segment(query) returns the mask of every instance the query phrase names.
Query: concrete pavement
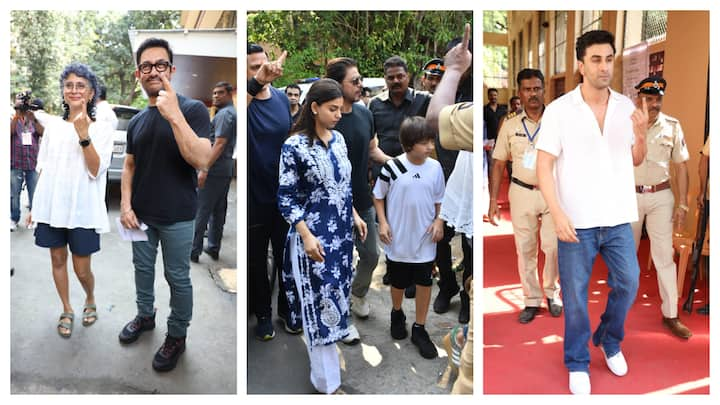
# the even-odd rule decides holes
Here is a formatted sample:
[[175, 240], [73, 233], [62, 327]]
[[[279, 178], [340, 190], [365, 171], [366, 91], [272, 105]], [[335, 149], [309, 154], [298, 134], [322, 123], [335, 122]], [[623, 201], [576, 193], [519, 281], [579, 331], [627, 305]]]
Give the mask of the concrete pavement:
[[[101, 236], [101, 251], [92, 258], [92, 266], [95, 277], [99, 320], [91, 327], [83, 327], [81, 315], [85, 295], [73, 272], [69, 259], [70, 296], [76, 316], [72, 338], [64, 339], [57, 334], [56, 325], [62, 309], [52, 278], [49, 250], [35, 246], [31, 230], [21, 229], [11, 234], [11, 265], [16, 269], [11, 281], [11, 393], [66, 393], [129, 394], [153, 393], [176, 394], [233, 394], [237, 392], [237, 298], [234, 292], [237, 254], [236, 184], [233, 180], [228, 199], [228, 212], [220, 258], [217, 263], [205, 254], [201, 255], [199, 264], [191, 263], [194, 302], [193, 317], [188, 333], [187, 348], [174, 371], [161, 374], [154, 371], [151, 365], [153, 356], [164, 340], [169, 309], [169, 288], [163, 276], [161, 253], [156, 266], [156, 330], [144, 333], [134, 344], [123, 346], [118, 341], [118, 332], [136, 315], [135, 292], [130, 242], [120, 240], [115, 227], [115, 219], [119, 214], [119, 195], [114, 195], [109, 208], [112, 231]], [[26, 215], [25, 209], [22, 214], [23, 221]]]
[[[437, 315], [432, 309], [432, 303], [438, 291], [437, 283], [433, 283], [432, 294], [426, 326], [428, 333], [438, 349], [439, 357], [432, 360], [423, 359], [409, 337], [403, 340], [393, 340], [390, 335], [390, 314], [391, 306], [390, 287], [382, 284], [382, 277], [385, 273], [384, 254], [374, 273], [368, 297], [371, 307], [370, 317], [365, 320], [354, 317], [354, 322], [361, 336], [361, 343], [352, 347], [338, 342], [337, 346], [341, 357], [342, 379], [342, 389], [349, 394], [448, 394], [453, 386], [443, 387], [438, 385], [440, 374], [446, 369], [448, 357], [442, 346], [442, 338], [456, 324], [460, 305], [459, 294], [453, 297], [449, 312]], [[309, 380], [309, 361], [303, 335], [290, 335], [284, 331], [282, 322], [276, 318], [277, 306], [273, 306], [273, 312], [276, 337], [265, 343], [254, 338], [255, 315], [248, 314], [247, 331], [248, 362], [247, 371], [247, 394], [310, 394], [316, 392]], [[415, 300], [404, 298], [403, 309], [407, 317], [408, 331], [415, 317]], [[455, 237], [452, 242], [455, 264], [461, 260], [460, 237]], [[458, 281], [462, 283], [462, 273], [456, 273]], [[274, 292], [275, 301], [277, 294], [277, 287]]]

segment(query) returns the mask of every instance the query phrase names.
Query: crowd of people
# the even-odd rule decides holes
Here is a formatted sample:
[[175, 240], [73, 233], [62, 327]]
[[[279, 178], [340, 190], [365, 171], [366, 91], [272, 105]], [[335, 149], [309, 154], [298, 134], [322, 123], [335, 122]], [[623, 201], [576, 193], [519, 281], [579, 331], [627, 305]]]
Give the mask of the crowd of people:
[[[342, 393], [340, 363], [335, 342], [353, 345], [363, 340], [354, 318], [365, 319], [371, 314], [368, 296], [373, 273], [378, 267], [383, 247], [386, 270], [385, 284], [389, 284], [392, 300], [388, 338], [400, 340], [410, 335], [421, 356], [432, 360], [439, 354], [426, 329], [433, 275], [438, 267], [441, 287], [434, 304], [435, 313], [448, 312], [450, 299], [460, 292], [459, 327], [448, 334], [446, 347], [454, 356], [456, 368], [466, 362], [457, 384], [459, 392], [472, 392], [471, 355], [460, 355], [464, 347], [472, 351], [472, 331], [466, 326], [471, 320], [472, 236], [472, 145], [458, 170], [458, 152], [441, 147], [437, 135], [459, 114], [441, 114], [439, 108], [462, 101], [466, 112], [472, 103], [471, 47], [468, 24], [463, 37], [450, 44], [444, 59], [433, 58], [422, 67], [422, 90], [410, 88], [410, 69], [402, 56], [389, 56], [382, 65], [387, 89], [370, 99], [356, 60], [340, 56], [327, 62], [324, 78], [314, 81], [300, 105], [301, 88], [289, 84], [282, 93], [271, 84], [282, 75], [286, 51], [272, 62], [260, 44], [247, 44], [248, 184], [248, 232], [249, 308], [256, 318], [255, 337], [266, 342], [276, 336], [272, 320], [272, 289], [268, 275], [268, 255], [272, 255], [272, 269], [278, 280], [277, 314], [288, 333], [305, 335], [310, 362], [311, 381], [317, 392]], [[463, 234], [464, 288], [459, 287], [452, 266], [450, 241], [456, 231]], [[409, 335], [402, 304], [403, 298], [415, 298], [415, 319]], [[472, 117], [463, 115], [463, 136], [472, 131]], [[355, 265], [352, 254], [355, 249], [358, 259]]]
[[[237, 116], [232, 99], [233, 85], [222, 81], [213, 87], [212, 99], [217, 111], [212, 120], [204, 103], [177, 94], [170, 82], [176, 70], [170, 45], [165, 39], [149, 38], [140, 44], [135, 54], [136, 66], [135, 75], [148, 98], [148, 106], [132, 118], [127, 129], [127, 141], [121, 184], [120, 220], [122, 228], [143, 230], [146, 238], [132, 241], [132, 258], [136, 290], [137, 314], [119, 333], [120, 344], [132, 344], [143, 332], [155, 329], [155, 265], [159, 243], [162, 249], [164, 272], [171, 294], [166, 340], [153, 356], [152, 365], [156, 371], [172, 371], [185, 349], [187, 333], [193, 310], [193, 291], [190, 276], [190, 261], [197, 262], [202, 250], [217, 261], [226, 213], [228, 191], [235, 166], [233, 154], [235, 146]], [[90, 66], [74, 61], [64, 68], [58, 81], [63, 111], [62, 117], [45, 113], [42, 100], [31, 100], [27, 91], [18, 95], [11, 124], [11, 231], [16, 231], [20, 220], [20, 195], [23, 181], [28, 189], [29, 211], [25, 224], [34, 231], [35, 245], [49, 249], [53, 279], [63, 308], [55, 329], [64, 339], [72, 336], [76, 314], [70, 301], [68, 273], [68, 249], [71, 254], [73, 269], [86, 295], [81, 315], [83, 326], [90, 327], [99, 318], [91, 256], [100, 250], [100, 235], [111, 230], [106, 203], [106, 179], [113, 152], [113, 136], [118, 120], [106, 99], [106, 90]], [[208, 243], [204, 248], [203, 239], [206, 228]]]
[[[498, 225], [500, 184], [507, 165], [510, 182], [508, 198], [524, 305], [518, 316], [519, 323], [529, 324], [541, 310], [544, 297], [551, 317], [559, 317], [564, 313], [564, 363], [569, 373], [569, 389], [574, 395], [591, 393], [588, 341], [601, 350], [610, 372], [623, 377], [629, 370], [621, 346], [625, 336], [625, 320], [637, 293], [640, 270], [636, 254], [644, 227], [649, 235], [651, 256], [657, 270], [658, 289], [661, 300], [661, 324], [680, 339], [689, 339], [693, 333], [678, 318], [677, 271], [673, 256], [673, 234], [684, 227], [689, 207], [687, 162], [690, 157], [680, 122], [660, 111], [668, 82], [657, 75], [645, 78], [636, 85], [637, 95], [634, 101], [610, 88], [615, 58], [615, 40], [611, 33], [601, 30], [585, 32], [576, 40], [576, 60], [583, 82], [545, 107], [545, 80], [540, 70], [527, 68], [519, 71], [516, 79], [520, 106], [509, 112], [498, 103], [498, 90], [488, 89], [488, 103], [484, 108], [489, 170], [487, 222]], [[595, 331], [591, 333], [588, 309], [588, 285], [595, 260], [599, 254], [608, 266], [608, 285], [610, 289], [605, 310]], [[698, 208], [705, 208], [707, 180], [701, 167], [701, 194], [698, 198]], [[538, 268], [538, 244], [545, 256], [541, 282]], [[671, 191], [671, 181], [677, 185], [678, 202]], [[671, 173], [671, 162], [677, 169]]]

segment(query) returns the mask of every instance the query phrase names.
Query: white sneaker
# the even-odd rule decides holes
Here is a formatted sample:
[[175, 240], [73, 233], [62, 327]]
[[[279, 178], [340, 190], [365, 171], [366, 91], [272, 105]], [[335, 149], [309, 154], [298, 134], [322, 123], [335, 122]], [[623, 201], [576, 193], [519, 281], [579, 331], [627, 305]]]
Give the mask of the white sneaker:
[[606, 363], [608, 367], [612, 373], [618, 376], [623, 376], [627, 374], [628, 368], [626, 361], [621, 351], [609, 358], [606, 355], [603, 347], [599, 346], [604, 356]]
[[360, 341], [360, 337], [359, 333], [354, 325], [351, 324], [348, 328], [348, 335], [342, 339], [342, 342], [347, 345], [355, 345], [359, 343]]
[[359, 317], [363, 319], [368, 318], [370, 311], [370, 306], [366, 298], [367, 297], [358, 297], [351, 293], [351, 309], [354, 314]]
[[16, 230], [17, 230], [17, 222], [11, 220], [10, 225], [10, 231], [13, 232]]
[[569, 388], [572, 394], [579, 395], [585, 395], [590, 394], [591, 390], [591, 386], [588, 372], [581, 371], [569, 372]]

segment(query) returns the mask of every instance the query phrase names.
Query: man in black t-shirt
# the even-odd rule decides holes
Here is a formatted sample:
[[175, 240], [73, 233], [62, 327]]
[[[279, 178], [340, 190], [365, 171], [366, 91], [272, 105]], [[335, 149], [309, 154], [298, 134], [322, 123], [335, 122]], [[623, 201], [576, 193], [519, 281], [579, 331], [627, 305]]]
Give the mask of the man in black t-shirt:
[[[356, 234], [353, 241], [358, 252], [359, 260], [354, 273], [351, 292], [352, 310], [355, 315], [366, 319], [369, 315], [369, 305], [365, 297], [369, 290], [373, 272], [379, 260], [378, 236], [376, 224], [376, 214], [370, 194], [368, 164], [369, 160], [381, 165], [390, 159], [378, 146], [372, 113], [360, 102], [363, 89], [361, 77], [355, 59], [340, 57], [329, 61], [326, 68], [326, 77], [336, 80], [341, 86], [343, 93], [342, 116], [334, 128], [343, 135], [348, 151], [348, 156], [352, 166], [352, 176], [351, 181], [354, 207], [369, 227], [364, 241]], [[359, 334], [355, 326], [351, 324], [349, 335], [342, 340], [347, 344], [355, 344], [359, 342]]]
[[173, 64], [173, 54], [166, 40], [151, 37], [140, 45], [136, 54], [137, 67], [135, 74], [149, 98], [149, 106], [132, 118], [127, 131], [127, 150], [121, 181], [121, 223], [125, 228], [145, 230], [148, 241], [134, 241], [132, 245], [138, 315], [125, 326], [119, 335], [120, 342], [127, 344], [136, 341], [142, 333], [155, 328], [154, 292], [155, 266], [158, 242], [162, 246], [165, 277], [170, 287], [170, 302], [171, 312], [168, 318], [166, 340], [155, 355], [152, 364], [156, 371], [171, 371], [184, 351], [187, 328], [192, 317], [193, 299], [192, 286], [189, 273], [195, 214], [197, 210], [197, 170], [207, 170], [211, 154], [209, 113], [203, 103], [178, 95], [169, 83], [176, 68]]

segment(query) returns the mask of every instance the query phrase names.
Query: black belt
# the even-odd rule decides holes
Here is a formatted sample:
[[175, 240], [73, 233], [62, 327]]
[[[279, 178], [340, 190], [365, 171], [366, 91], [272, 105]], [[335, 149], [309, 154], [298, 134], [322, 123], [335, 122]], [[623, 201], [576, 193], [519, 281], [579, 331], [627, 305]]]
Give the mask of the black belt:
[[511, 177], [511, 181], [516, 184], [525, 188], [532, 190], [539, 188], [536, 186], [525, 183], [518, 179], [514, 177]]

